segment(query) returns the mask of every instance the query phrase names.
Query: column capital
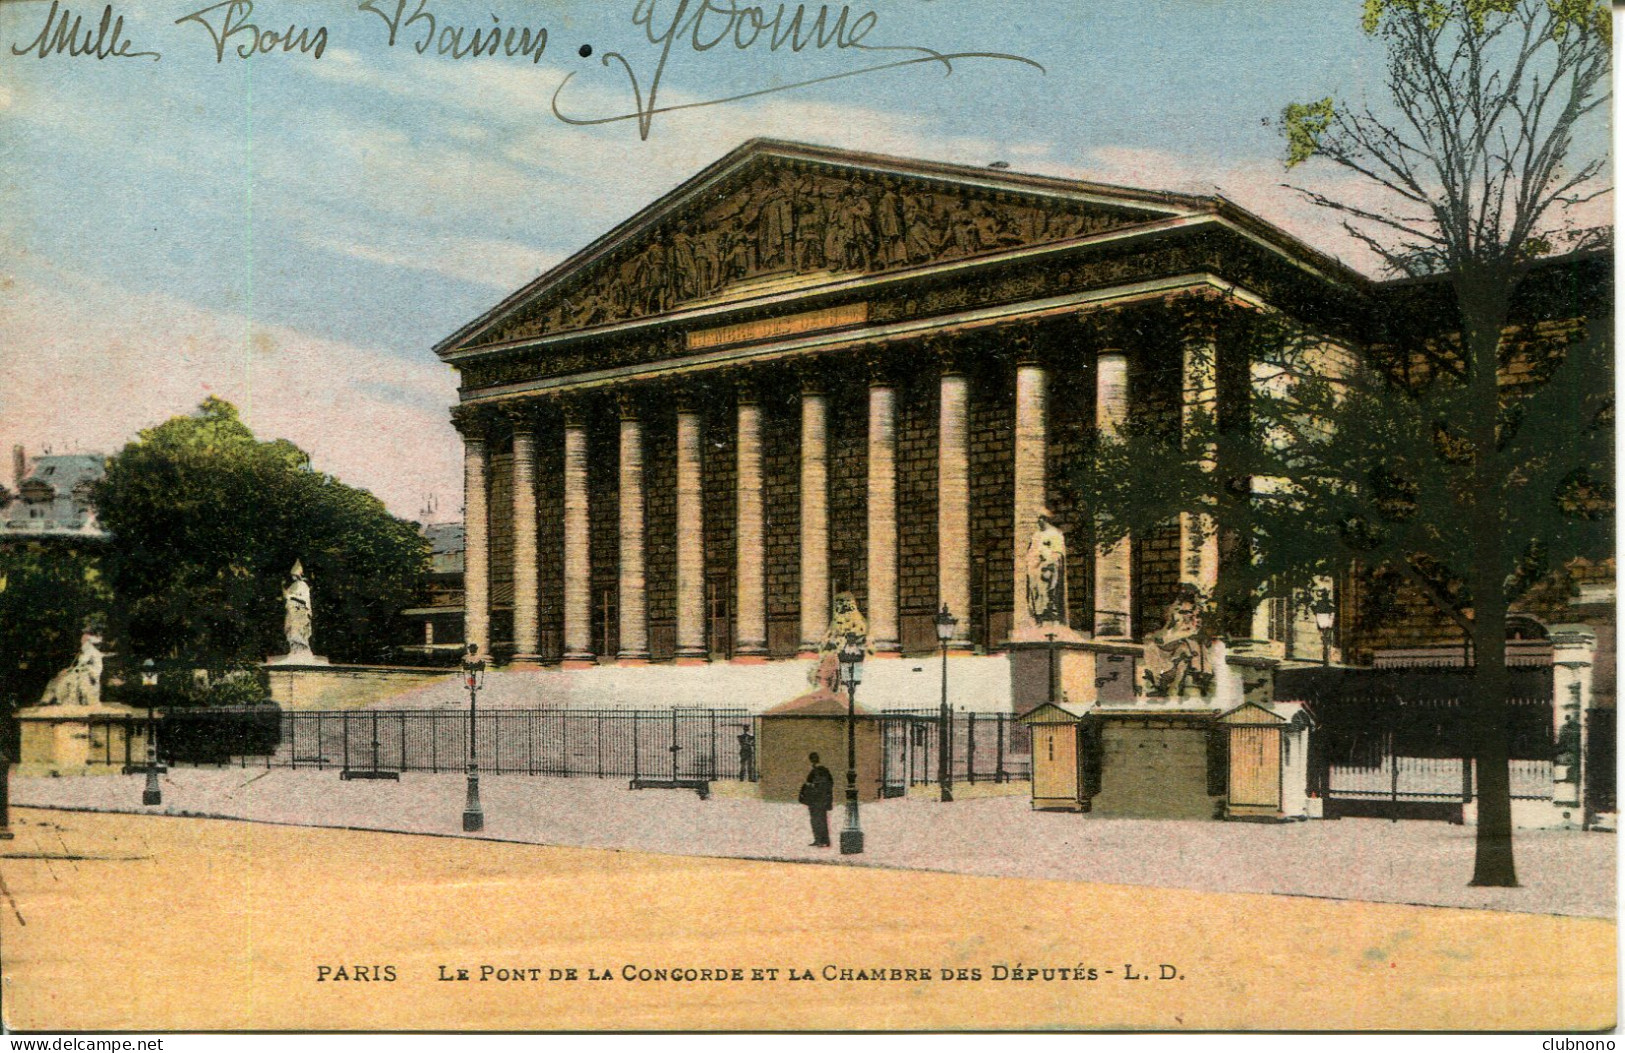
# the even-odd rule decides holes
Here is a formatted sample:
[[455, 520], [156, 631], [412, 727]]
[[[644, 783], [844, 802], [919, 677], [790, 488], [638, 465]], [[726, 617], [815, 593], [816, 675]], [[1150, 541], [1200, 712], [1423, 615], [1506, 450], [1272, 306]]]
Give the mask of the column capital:
[[942, 375], [961, 375], [966, 373], [972, 356], [962, 341], [955, 337], [947, 335], [932, 335], [924, 338], [921, 345], [925, 355], [936, 360]]
[[566, 427], [585, 427], [590, 419], [592, 407], [589, 400], [580, 396], [562, 397], [557, 401], [558, 410]]
[[899, 368], [889, 346], [880, 343], [864, 344], [855, 351], [856, 359], [863, 373], [867, 376], [868, 386], [872, 388], [878, 387], [887, 388], [896, 386], [899, 376]]
[[1134, 342], [1133, 323], [1121, 309], [1108, 309], [1082, 312], [1075, 317], [1077, 330], [1084, 345], [1098, 355], [1115, 351], [1120, 353]]
[[616, 390], [614, 394], [618, 415], [621, 420], [640, 420], [643, 415], [643, 399], [641, 394], [638, 390], [631, 388], [622, 388]]
[[736, 403], [742, 405], [759, 405], [763, 400], [765, 378], [760, 370], [742, 370], [732, 374], [728, 379], [734, 389]]
[[1032, 323], [1018, 323], [999, 330], [1001, 336], [1009, 348], [1016, 365], [1021, 366], [1044, 365], [1041, 352], [1037, 325]]
[[534, 434], [539, 428], [539, 417], [540, 405], [530, 401], [521, 402], [507, 403], [497, 407], [496, 412], [514, 433]]
[[829, 364], [826, 360], [819, 358], [804, 358], [794, 359], [789, 366], [797, 379], [800, 395], [821, 395], [827, 393]]
[[1232, 303], [1216, 292], [1186, 292], [1168, 298], [1167, 304], [1177, 323], [1182, 339], [1189, 341], [1211, 340], [1217, 337], [1220, 331], [1234, 316]]
[[491, 413], [483, 407], [462, 404], [453, 407], [450, 414], [452, 426], [463, 436], [465, 444], [473, 442], [485, 443], [493, 423]]

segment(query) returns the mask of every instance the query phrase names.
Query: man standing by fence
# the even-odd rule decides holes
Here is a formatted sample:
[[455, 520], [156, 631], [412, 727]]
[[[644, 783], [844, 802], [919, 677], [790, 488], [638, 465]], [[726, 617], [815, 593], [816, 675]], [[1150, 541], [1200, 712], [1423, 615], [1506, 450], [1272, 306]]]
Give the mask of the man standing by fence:
[[833, 804], [833, 778], [827, 767], [823, 766], [817, 753], [813, 753], [808, 756], [812, 767], [800, 791], [799, 801], [808, 807], [814, 839], [811, 847], [830, 847], [828, 816]]

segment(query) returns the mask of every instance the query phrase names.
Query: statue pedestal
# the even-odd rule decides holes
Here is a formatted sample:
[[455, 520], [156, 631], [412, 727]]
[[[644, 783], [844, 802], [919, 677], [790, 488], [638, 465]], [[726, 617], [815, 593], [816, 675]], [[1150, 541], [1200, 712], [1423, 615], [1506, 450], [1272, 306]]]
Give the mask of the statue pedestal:
[[104, 703], [86, 706], [37, 706], [18, 711], [19, 741], [17, 773], [20, 777], [122, 773], [127, 765], [144, 766], [147, 759], [147, 711], [123, 705]]
[[306, 650], [292, 652], [282, 655], [268, 657], [264, 665], [269, 666], [289, 666], [304, 667], [317, 666], [324, 667], [331, 664], [328, 659]]
[[1011, 700], [1014, 714], [1026, 714], [1049, 701], [1085, 706], [1104, 701], [1114, 702], [1131, 700], [1135, 694], [1136, 665], [1142, 650], [1138, 644], [1087, 640], [1073, 634], [1073, 639], [1012, 640], [1007, 646], [1011, 678]]

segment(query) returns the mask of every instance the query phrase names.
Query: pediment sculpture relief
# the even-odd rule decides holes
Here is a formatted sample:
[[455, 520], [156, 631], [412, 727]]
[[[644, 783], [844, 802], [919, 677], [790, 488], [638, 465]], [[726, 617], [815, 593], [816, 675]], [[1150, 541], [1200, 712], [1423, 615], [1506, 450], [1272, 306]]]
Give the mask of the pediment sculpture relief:
[[731, 285], [757, 277], [825, 272], [866, 273], [954, 260], [1015, 247], [1067, 239], [1139, 221], [1132, 212], [1055, 201], [1035, 203], [969, 188], [949, 189], [893, 177], [838, 177], [777, 165], [755, 173], [742, 188], [652, 229], [636, 245], [596, 266], [550, 296], [482, 335], [481, 344], [561, 332], [665, 312], [684, 304], [714, 297]]

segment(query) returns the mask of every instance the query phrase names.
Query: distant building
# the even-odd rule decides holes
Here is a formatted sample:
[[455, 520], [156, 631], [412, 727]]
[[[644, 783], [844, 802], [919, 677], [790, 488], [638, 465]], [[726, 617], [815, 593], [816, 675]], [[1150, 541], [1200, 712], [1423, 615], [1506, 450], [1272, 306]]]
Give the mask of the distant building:
[[421, 526], [421, 532], [431, 545], [430, 569], [421, 603], [402, 612], [418, 629], [414, 640], [399, 649], [403, 657], [422, 660], [449, 659], [463, 652], [463, 576], [465, 531], [462, 523], [432, 523]]
[[98, 524], [91, 498], [92, 487], [105, 475], [105, 456], [93, 453], [49, 454], [28, 458], [22, 446], [13, 449], [14, 491], [0, 490], [0, 539], [29, 539], [66, 538], [104, 540], [109, 536]]

